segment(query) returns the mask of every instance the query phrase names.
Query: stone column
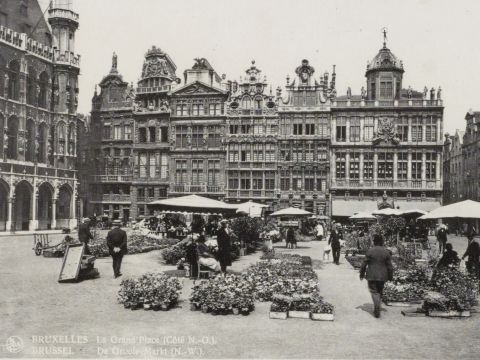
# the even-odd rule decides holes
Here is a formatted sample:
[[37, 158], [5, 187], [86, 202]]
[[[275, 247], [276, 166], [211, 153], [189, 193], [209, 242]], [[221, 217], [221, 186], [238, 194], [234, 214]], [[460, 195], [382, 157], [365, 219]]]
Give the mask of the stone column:
[[412, 155], [411, 151], [409, 151], [407, 157], [407, 162], [408, 160], [407, 167], [407, 180], [409, 184], [411, 184], [412, 178]]
[[410, 116], [408, 116], [408, 127], [407, 138], [407, 142], [412, 142], [412, 134], [411, 130], [412, 126], [412, 117]]
[[34, 190], [32, 194], [32, 205], [31, 209], [32, 211], [32, 215], [31, 219], [29, 223], [29, 229], [30, 231], [34, 231], [38, 229], [37, 209], [38, 205], [38, 199], [39, 195], [38, 192], [39, 191], [34, 188]]
[[363, 142], [364, 140], [364, 127], [365, 119], [366, 118], [362, 117], [360, 119], [360, 142]]
[[[318, 183], [318, 179], [317, 174], [318, 168], [316, 167], [313, 168], [314, 176], [314, 191], [316, 192], [318, 188], [317, 181]], [[314, 208], [315, 206], [315, 201], [314, 203]]]
[[[77, 200], [78, 202], [77, 184], [73, 184], [73, 192], [71, 198], [71, 207], [69, 224], [69, 228], [72, 229], [76, 227], [77, 225]], [[123, 211], [121, 206], [120, 208], [120, 214], [121, 218], [123, 215]]]
[[290, 182], [290, 186], [289, 190], [292, 191], [293, 191], [293, 168], [291, 165], [289, 168]]
[[305, 166], [302, 166], [301, 169], [302, 180], [301, 189], [303, 191], [305, 191]]
[[[52, 216], [51, 225], [51, 229], [56, 229], [57, 225], [56, 220], [56, 208], [57, 198], [53, 198], [52, 201]], [[101, 215], [103, 215], [102, 213]]]
[[394, 152], [393, 163], [393, 181], [395, 184], [398, 180], [398, 153], [396, 152]]
[[346, 119], [346, 142], [350, 142], [350, 119], [348, 116]]
[[15, 202], [15, 198], [16, 197], [12, 196], [8, 198], [8, 206], [7, 213], [6, 230], [9, 231], [14, 231], [13, 227], [14, 223], [13, 218], [13, 209]]
[[364, 167], [364, 153], [362, 152], [360, 152], [360, 157], [359, 162], [360, 160], [359, 169], [359, 180], [360, 184], [362, 184], [364, 179], [363, 173]]
[[438, 153], [437, 154], [436, 162], [436, 166], [435, 185], [436, 189], [440, 189], [442, 182], [442, 153], [440, 152]]
[[436, 121], [437, 127], [437, 135], [436, 137], [437, 143], [442, 141], [442, 127], [441, 116], [437, 117], [437, 123]]
[[345, 157], [345, 178], [347, 183], [349, 182], [350, 176], [349, 172], [350, 168], [350, 153], [351, 152], [347, 151]]
[[378, 174], [378, 156], [377, 152], [374, 152], [374, 169], [373, 173], [374, 179], [373, 179], [375, 188], [377, 186]]
[[281, 167], [279, 166], [278, 165], [277, 170], [275, 173], [275, 189], [279, 191], [281, 188], [281, 184], [280, 186], [281, 180], [280, 174], [281, 172]]
[[332, 183], [335, 183], [336, 179], [336, 156], [334, 151], [333, 150], [330, 159], [330, 171]]
[[421, 173], [422, 185], [422, 189], [425, 189], [426, 187], [426, 154], [424, 150], [422, 153], [422, 166]]

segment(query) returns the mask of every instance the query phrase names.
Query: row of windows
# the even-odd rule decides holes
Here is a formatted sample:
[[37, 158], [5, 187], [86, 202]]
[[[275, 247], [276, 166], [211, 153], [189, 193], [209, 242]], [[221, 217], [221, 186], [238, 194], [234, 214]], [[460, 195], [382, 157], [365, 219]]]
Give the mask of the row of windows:
[[198, 185], [202, 184], [206, 182], [209, 185], [219, 185], [221, 173], [220, 164], [220, 160], [207, 160], [205, 168], [205, 160], [201, 159], [192, 159], [191, 162], [191, 170], [189, 174], [188, 165], [190, 160], [176, 160], [175, 163], [176, 167], [175, 172], [175, 180], [176, 184], [185, 184], [190, 182], [191, 184]]
[[[363, 166], [361, 170], [360, 161], [360, 154], [352, 151], [349, 156], [348, 170], [347, 168], [346, 153], [336, 153], [335, 174], [338, 179], [345, 179], [348, 171], [349, 178], [354, 180], [360, 178], [360, 172], [363, 171], [363, 178], [366, 180], [374, 180], [374, 153], [364, 153]], [[394, 171], [394, 153], [385, 152], [378, 153], [377, 164], [377, 178], [392, 180]], [[426, 180], [436, 180], [437, 158], [437, 153], [426, 153], [425, 170]], [[411, 162], [411, 179], [418, 180], [422, 179], [423, 162], [422, 157], [422, 153], [412, 153]], [[408, 153], [397, 153], [397, 176], [398, 180], [408, 180]]]
[[223, 115], [222, 103], [214, 103], [208, 104], [208, 107], [201, 103], [194, 103], [190, 105], [186, 103], [177, 103], [175, 110], [176, 116], [197, 116], [212, 115], [210, 116], [219, 115]]
[[264, 144], [260, 143], [254, 144], [246, 143], [248, 144], [229, 144], [228, 151], [228, 158], [229, 162], [245, 162], [256, 161], [263, 162], [261, 161], [271, 162], [275, 161], [275, 155], [276, 151], [275, 148], [275, 144]]
[[229, 134], [234, 135], [247, 135], [247, 134], [260, 136], [261, 135], [276, 135], [278, 131], [278, 126], [273, 124], [229, 124]]
[[191, 127], [191, 132], [189, 132], [189, 127], [182, 125], [176, 127], [176, 135], [175, 133], [176, 141], [176, 148], [187, 148], [190, 146], [193, 148], [202, 148], [207, 145], [210, 148], [216, 148], [220, 147], [222, 142], [221, 137], [221, 126], [210, 126], [196, 125]]

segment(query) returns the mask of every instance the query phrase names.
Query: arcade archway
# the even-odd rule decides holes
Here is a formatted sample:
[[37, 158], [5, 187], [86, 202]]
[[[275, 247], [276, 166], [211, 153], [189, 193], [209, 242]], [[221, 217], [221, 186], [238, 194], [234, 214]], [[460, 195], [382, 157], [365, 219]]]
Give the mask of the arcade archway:
[[72, 191], [70, 186], [66, 185], [61, 186], [58, 193], [57, 207], [57, 211], [56, 215], [57, 219], [57, 227], [69, 227], [69, 222], [72, 217]]
[[38, 224], [38, 230], [46, 230], [51, 229], [52, 221], [52, 203], [54, 189], [49, 183], [44, 183], [39, 186], [38, 192], [37, 214]]
[[32, 193], [32, 189], [30, 184], [25, 181], [21, 181], [16, 185], [15, 192], [15, 203], [13, 215], [13, 220], [14, 224], [13, 226], [15, 230], [29, 230], [29, 223], [32, 218], [31, 213]]
[[8, 219], [8, 207], [9, 189], [8, 185], [4, 181], [0, 180], [0, 231], [6, 231], [6, 226]]

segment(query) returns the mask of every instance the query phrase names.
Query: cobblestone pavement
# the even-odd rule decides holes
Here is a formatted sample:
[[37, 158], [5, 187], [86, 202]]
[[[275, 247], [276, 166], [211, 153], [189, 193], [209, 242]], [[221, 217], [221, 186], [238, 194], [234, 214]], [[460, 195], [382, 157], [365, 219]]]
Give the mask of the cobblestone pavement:
[[[467, 319], [408, 318], [402, 316], [399, 308], [384, 308], [381, 319], [374, 318], [366, 283], [359, 281], [357, 274], [344, 259], [339, 266], [320, 260], [325, 242], [298, 243], [300, 248], [287, 251], [311, 256], [319, 278], [322, 295], [336, 306], [336, 318], [334, 322], [316, 322], [301, 319], [273, 320], [268, 318], [269, 303], [258, 303], [254, 312], [248, 316], [216, 316], [189, 311], [188, 296], [193, 281], [185, 279], [181, 302], [178, 307], [167, 312], [137, 311], [126, 310], [115, 300], [121, 279], [113, 279], [110, 259], [97, 259], [96, 266], [101, 274], [101, 278], [74, 284], [59, 284], [57, 280], [62, 260], [34, 256], [31, 246], [31, 237], [19, 237], [0, 238], [0, 357], [144, 357], [235, 358], [382, 358], [477, 359], [480, 353], [478, 338], [480, 326], [480, 314]], [[138, 275], [148, 271], [161, 271], [174, 269], [160, 263], [160, 255], [158, 251], [145, 254], [125, 256], [122, 271], [125, 277]], [[233, 270], [240, 271], [258, 259], [259, 253], [245, 257], [234, 263]], [[453, 245], [462, 256], [466, 242], [465, 238], [451, 238]], [[59, 351], [64, 346], [63, 353], [46, 356], [43, 352]], [[69, 338], [42, 338], [46, 336], [62, 336]], [[161, 343], [144, 344], [152, 339]], [[277, 251], [287, 252], [278, 246]], [[43, 341], [56, 342], [45, 345]]]

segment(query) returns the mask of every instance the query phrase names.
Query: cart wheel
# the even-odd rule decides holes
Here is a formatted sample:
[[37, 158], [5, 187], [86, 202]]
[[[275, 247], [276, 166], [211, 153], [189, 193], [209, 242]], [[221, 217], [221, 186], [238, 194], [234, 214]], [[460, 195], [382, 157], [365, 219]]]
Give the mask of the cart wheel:
[[35, 251], [35, 255], [40, 256], [42, 254], [43, 248], [41, 243], [39, 242], [37, 242], [37, 243], [34, 250]]

